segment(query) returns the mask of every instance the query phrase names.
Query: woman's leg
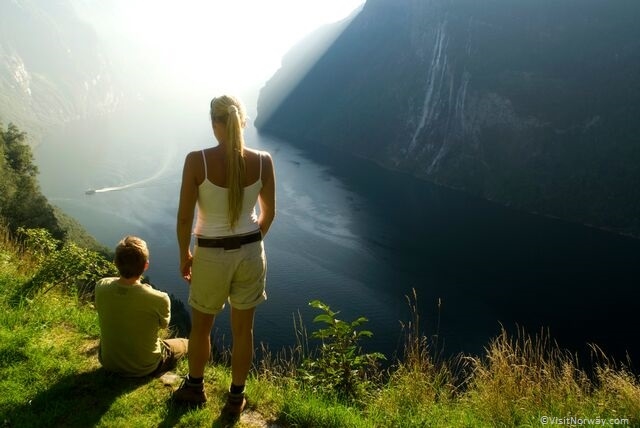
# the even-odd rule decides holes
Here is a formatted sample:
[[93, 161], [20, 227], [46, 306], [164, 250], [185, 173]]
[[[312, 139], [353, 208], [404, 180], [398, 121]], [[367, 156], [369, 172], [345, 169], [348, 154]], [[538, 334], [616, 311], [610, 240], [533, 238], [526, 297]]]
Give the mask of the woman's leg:
[[243, 310], [231, 308], [231, 315], [232, 339], [233, 340], [231, 361], [232, 365], [232, 385], [244, 386], [252, 363], [253, 355], [253, 327], [255, 308]]
[[206, 314], [192, 308], [192, 326], [190, 334], [188, 354], [189, 370], [189, 376], [185, 379], [180, 388], [173, 393], [173, 399], [180, 402], [199, 405], [204, 404], [207, 400], [203, 379], [205, 366], [209, 359], [211, 350], [210, 335], [214, 320], [214, 315]]
[[189, 376], [193, 378], [203, 378], [205, 366], [209, 360], [211, 352], [211, 346], [210, 337], [215, 317], [213, 314], [206, 314], [192, 308], [191, 330], [189, 340], [189, 350], [188, 354], [189, 370]]

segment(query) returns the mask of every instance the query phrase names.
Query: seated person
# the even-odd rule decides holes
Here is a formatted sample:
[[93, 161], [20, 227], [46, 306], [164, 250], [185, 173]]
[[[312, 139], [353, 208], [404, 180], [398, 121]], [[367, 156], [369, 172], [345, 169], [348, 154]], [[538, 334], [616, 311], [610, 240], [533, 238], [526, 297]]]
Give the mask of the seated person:
[[158, 336], [158, 330], [168, 327], [170, 319], [170, 300], [167, 294], [139, 281], [142, 275], [149, 265], [149, 252], [145, 241], [137, 237], [127, 236], [119, 242], [115, 252], [115, 264], [121, 276], [98, 280], [95, 290], [95, 304], [98, 314], [101, 335], [99, 357], [100, 362], [106, 370], [128, 377], [154, 376], [175, 368], [177, 361], [188, 353], [188, 339], [173, 339], [161, 340]]

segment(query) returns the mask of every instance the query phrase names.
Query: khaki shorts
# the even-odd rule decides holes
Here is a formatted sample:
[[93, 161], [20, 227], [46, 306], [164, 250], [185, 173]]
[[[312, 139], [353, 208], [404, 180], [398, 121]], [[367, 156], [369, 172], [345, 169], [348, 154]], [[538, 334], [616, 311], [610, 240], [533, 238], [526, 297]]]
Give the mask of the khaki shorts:
[[208, 248], [196, 246], [192, 266], [192, 277], [189, 298], [189, 305], [198, 311], [209, 314], [216, 314], [223, 310], [227, 299], [232, 307], [236, 309], [251, 309], [267, 299], [265, 290], [266, 268], [266, 261], [263, 242], [259, 241], [244, 245], [238, 249], [228, 250], [221, 248]]

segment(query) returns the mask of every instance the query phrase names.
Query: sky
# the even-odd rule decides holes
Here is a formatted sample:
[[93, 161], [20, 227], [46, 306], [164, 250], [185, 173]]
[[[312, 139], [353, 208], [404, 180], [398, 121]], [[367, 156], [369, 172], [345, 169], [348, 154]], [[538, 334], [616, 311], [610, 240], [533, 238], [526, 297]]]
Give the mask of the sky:
[[107, 40], [119, 67], [125, 73], [138, 74], [151, 90], [158, 86], [177, 91], [200, 91], [208, 93], [257, 91], [279, 67], [283, 55], [303, 37], [321, 26], [344, 19], [363, 4], [365, 0], [229, 0], [225, 1], [185, 0], [179, 2], [158, 0], [112, 0], [108, 2], [98, 2], [94, 0], [79, 0], [81, 12], [96, 28], [101, 36]]

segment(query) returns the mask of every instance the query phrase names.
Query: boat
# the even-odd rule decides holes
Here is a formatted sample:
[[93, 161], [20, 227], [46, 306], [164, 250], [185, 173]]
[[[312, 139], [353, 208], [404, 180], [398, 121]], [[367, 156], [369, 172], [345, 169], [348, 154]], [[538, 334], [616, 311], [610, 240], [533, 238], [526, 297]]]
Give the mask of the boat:
[[85, 194], [90, 195], [95, 193], [97, 191], [94, 189], [90, 189], [86, 191], [85, 190]]

